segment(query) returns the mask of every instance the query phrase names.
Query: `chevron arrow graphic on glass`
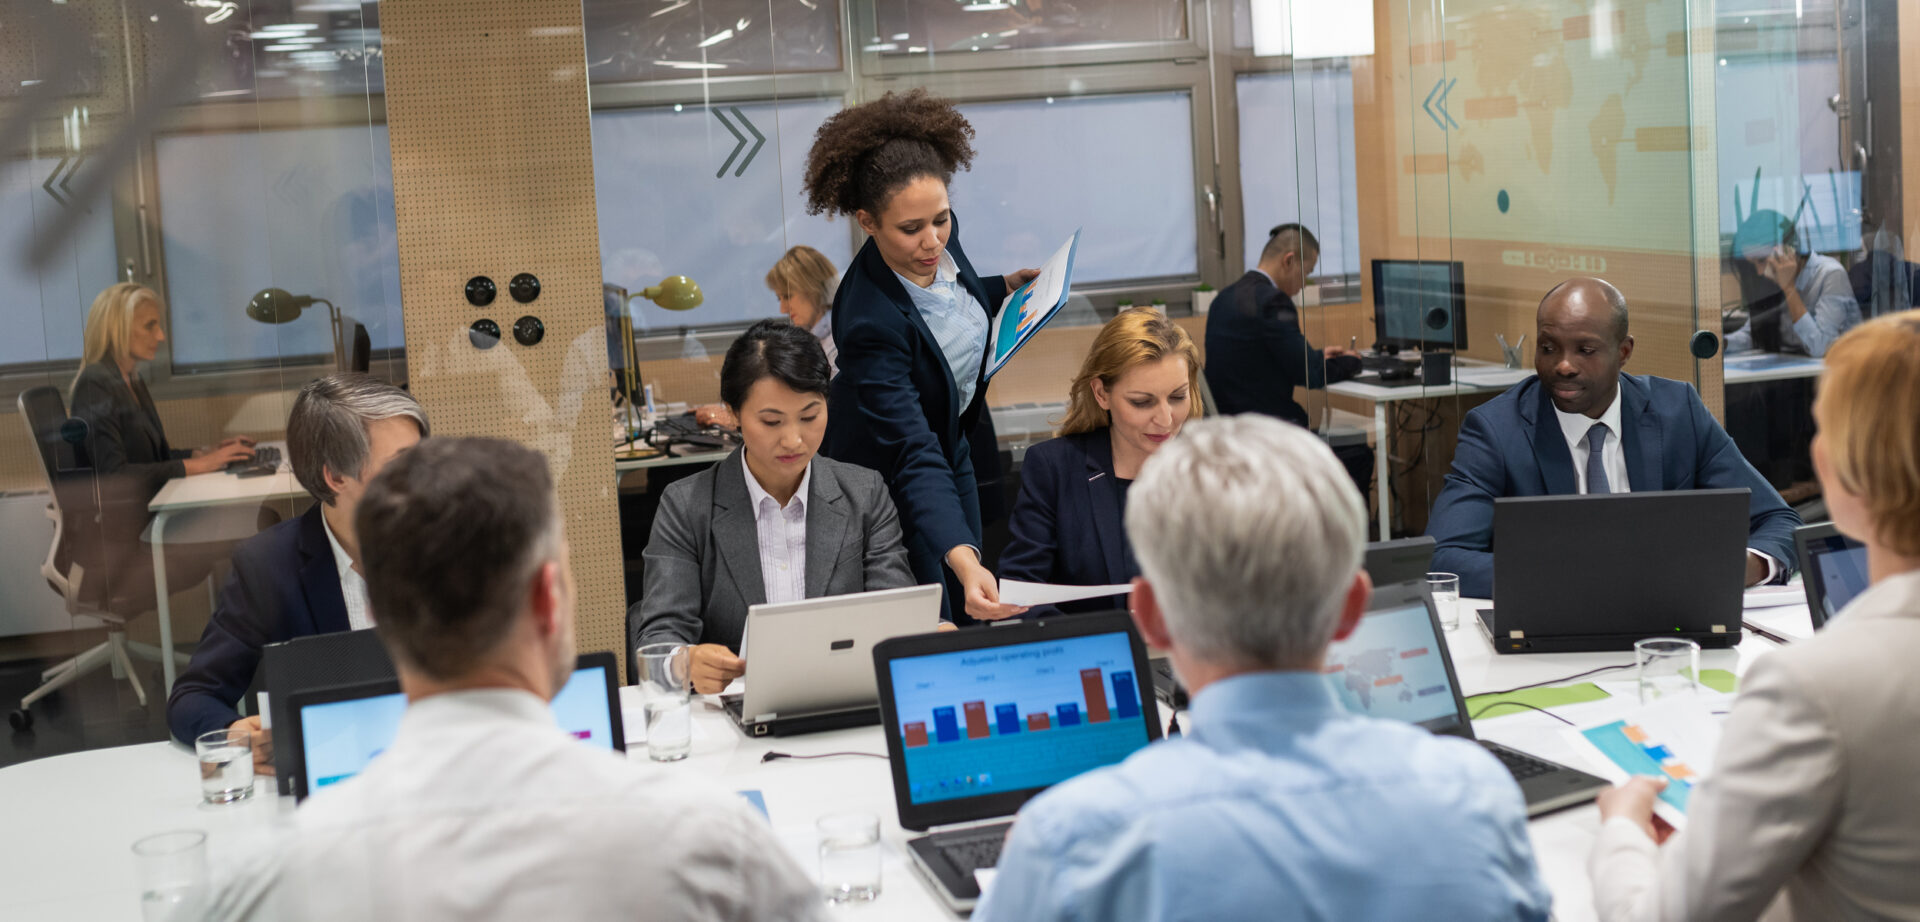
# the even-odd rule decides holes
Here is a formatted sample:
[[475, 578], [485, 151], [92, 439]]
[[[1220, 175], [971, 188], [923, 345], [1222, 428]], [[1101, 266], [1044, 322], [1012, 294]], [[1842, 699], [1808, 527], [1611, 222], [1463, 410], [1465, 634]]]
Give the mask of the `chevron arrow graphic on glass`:
[[[1423, 108], [1427, 113], [1444, 132], [1450, 127], [1456, 129], [1460, 127], [1452, 118], [1446, 107], [1446, 100], [1458, 78], [1448, 80], [1443, 78], [1435, 84], [1423, 103]], [[1439, 97], [1436, 105], [1435, 95]]]
[[[742, 176], [754, 158], [764, 145], [766, 138], [751, 124], [738, 107], [729, 107], [727, 111], [731, 111], [736, 121], [753, 137], [752, 146], [733, 174], [737, 178]], [[718, 107], [711, 110], [716, 117], [736, 139], [736, 145], [716, 173], [716, 178], [722, 178], [735, 160], [748, 145], [748, 138], [726, 118], [724, 113]]]
[[73, 206], [74, 194], [70, 184], [73, 178], [78, 172], [87, 155], [83, 152], [77, 155], [63, 156], [42, 185], [47, 194], [65, 209]]

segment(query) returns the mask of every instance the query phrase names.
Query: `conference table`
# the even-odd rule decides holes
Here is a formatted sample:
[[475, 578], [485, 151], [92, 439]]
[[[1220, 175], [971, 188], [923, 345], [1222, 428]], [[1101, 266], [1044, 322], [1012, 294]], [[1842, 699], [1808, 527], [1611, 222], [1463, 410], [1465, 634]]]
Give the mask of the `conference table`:
[[[8, 835], [0, 840], [0, 919], [139, 919], [140, 901], [131, 843], [147, 835], [177, 829], [205, 829], [214, 873], [273, 840], [289, 822], [294, 802], [274, 795], [271, 779], [257, 779], [255, 798], [234, 806], [212, 807], [198, 804], [197, 762], [189, 748], [167, 741], [43, 758], [0, 770], [0, 804], [6, 804]], [[892, 920], [953, 918], [909, 864], [905, 842], [915, 834], [898, 826], [887, 760], [863, 755], [762, 762], [767, 751], [806, 755], [851, 752], [884, 756], [886, 749], [880, 728], [870, 727], [784, 738], [747, 738], [708, 699], [696, 699], [692, 755], [680, 763], [654, 764], [645, 757], [642, 708], [633, 688], [622, 690], [632, 761], [647, 771], [699, 775], [733, 791], [759, 790], [779, 839], [809, 875], [815, 872], [813, 823], [827, 812], [866, 811], [881, 817], [883, 831], [883, 891], [873, 903], [841, 908], [838, 912]], [[1631, 684], [1632, 653], [1498, 655], [1468, 618], [1484, 601], [1462, 600], [1463, 626], [1446, 634], [1462, 691], [1470, 695], [1561, 679], [1604, 666], [1628, 666], [1610, 674]], [[1594, 918], [1585, 861], [1599, 828], [1597, 809], [1590, 804], [1535, 819], [1528, 826], [1542, 875], [1555, 897], [1554, 916], [1565, 921]], [[1585, 766], [1561, 723], [1535, 711], [1475, 720], [1476, 734], [1547, 758]], [[1703, 651], [1702, 668], [1741, 672], [1777, 645], [1751, 632], [1735, 649]], [[1804, 602], [1747, 613], [1787, 640], [1812, 634]], [[1608, 704], [1602, 701], [1553, 709], [1570, 719]]]

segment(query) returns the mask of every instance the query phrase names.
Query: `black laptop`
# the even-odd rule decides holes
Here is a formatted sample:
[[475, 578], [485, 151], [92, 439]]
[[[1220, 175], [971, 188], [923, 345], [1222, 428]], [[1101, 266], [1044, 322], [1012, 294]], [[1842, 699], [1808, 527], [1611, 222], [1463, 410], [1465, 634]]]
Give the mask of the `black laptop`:
[[1610, 785], [1604, 779], [1494, 743], [1477, 739], [1452, 665], [1450, 652], [1423, 579], [1376, 588], [1364, 617], [1351, 635], [1332, 644], [1326, 656], [1325, 676], [1337, 700], [1351, 712], [1417, 724], [1437, 734], [1456, 736], [1478, 743], [1501, 761], [1515, 778], [1526, 800], [1529, 817], [1588, 802]]
[[302, 743], [299, 726], [291, 719], [290, 702], [296, 694], [322, 689], [335, 688], [380, 681], [397, 681], [396, 672], [386, 651], [372, 628], [355, 631], [313, 635], [264, 646], [257, 682], [268, 694], [267, 715], [274, 744], [272, 756], [279, 794], [294, 795], [300, 769], [298, 759]]
[[1842, 534], [1829, 522], [1802, 526], [1795, 533], [1796, 551], [1812, 625], [1816, 631], [1868, 587], [1870, 579], [1865, 545]]
[[908, 841], [911, 863], [955, 912], [969, 912], [980, 895], [974, 871], [996, 865], [1012, 816], [1026, 801], [1052, 785], [1089, 770], [1119, 762], [1161, 736], [1161, 726], [1143, 646], [1124, 611], [1034, 621], [987, 629], [897, 637], [874, 646], [873, 657], [899, 819], [904, 828], [919, 830], [949, 827]]
[[1363, 566], [1375, 586], [1382, 586], [1423, 580], [1430, 568], [1437, 541], [1431, 536], [1419, 536], [1368, 543], [1364, 551]]
[[1741, 640], [1750, 490], [1742, 488], [1705, 490], [1503, 498], [1494, 502], [1494, 609], [1481, 611], [1481, 625], [1497, 653], [1624, 651], [1637, 641], [1654, 636], [1688, 638], [1707, 648], [1728, 648]]

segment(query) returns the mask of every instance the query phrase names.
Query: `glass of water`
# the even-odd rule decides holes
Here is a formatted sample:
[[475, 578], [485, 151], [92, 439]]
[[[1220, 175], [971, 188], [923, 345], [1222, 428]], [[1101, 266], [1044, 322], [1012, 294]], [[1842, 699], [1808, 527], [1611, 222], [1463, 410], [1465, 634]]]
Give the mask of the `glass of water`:
[[1698, 686], [1700, 646], [1692, 640], [1675, 638], [1652, 638], [1635, 642], [1636, 674], [1640, 701], [1644, 704], [1663, 698], [1695, 695]]
[[244, 800], [252, 795], [254, 784], [254, 765], [250, 731], [238, 727], [205, 732], [196, 738], [195, 745], [200, 767], [203, 800], [210, 804], [226, 804]]
[[881, 892], [881, 856], [879, 819], [875, 814], [860, 812], [828, 814], [817, 821], [820, 879], [826, 897], [831, 903], [862, 902], [874, 900]]
[[1458, 575], [1446, 572], [1428, 572], [1425, 578], [1443, 630], [1453, 632], [1459, 625], [1459, 613], [1460, 581]]
[[655, 761], [676, 761], [686, 758], [690, 751], [692, 713], [690, 679], [691, 648], [682, 644], [662, 643], [642, 646], [635, 653], [640, 665], [641, 687], [645, 710], [648, 756]]
[[183, 830], [148, 836], [133, 843], [142, 891], [142, 913], [144, 922], [164, 922], [175, 917], [185, 905], [208, 886], [209, 878], [205, 844], [206, 833], [194, 830]]

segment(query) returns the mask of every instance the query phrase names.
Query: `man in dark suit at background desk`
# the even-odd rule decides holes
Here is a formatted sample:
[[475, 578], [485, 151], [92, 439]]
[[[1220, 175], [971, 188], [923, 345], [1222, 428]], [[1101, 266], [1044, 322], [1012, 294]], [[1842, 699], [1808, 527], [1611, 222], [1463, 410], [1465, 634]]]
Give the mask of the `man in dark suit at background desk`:
[[387, 462], [425, 437], [429, 428], [425, 412], [409, 393], [364, 374], [351, 373], [319, 378], [302, 389], [288, 418], [287, 455], [297, 480], [317, 501], [307, 512], [248, 539], [234, 550], [232, 565], [196, 652], [170, 692], [166, 715], [172, 735], [188, 745], [205, 732], [242, 724], [251, 732], [257, 772], [272, 773], [270, 734], [262, 729], [258, 714], [241, 719], [235, 708], [252, 682], [265, 645], [311, 635], [372, 627], [352, 518], [366, 486]]
[[1746, 460], [1688, 383], [1621, 372], [1633, 352], [1625, 296], [1604, 280], [1576, 277], [1553, 288], [1541, 302], [1536, 317], [1536, 375], [1466, 415], [1450, 472], [1430, 517], [1428, 533], [1436, 539], [1433, 569], [1459, 574], [1463, 596], [1490, 598], [1493, 582], [1492, 531], [1494, 500], [1501, 497], [1743, 487], [1751, 490], [1746, 583], [1784, 582], [1791, 572], [1792, 535], [1801, 520]]
[[[1317, 350], [1303, 334], [1294, 298], [1303, 290], [1319, 259], [1319, 241], [1301, 224], [1286, 223], [1272, 229], [1257, 266], [1219, 292], [1208, 316], [1205, 335], [1205, 378], [1220, 415], [1254, 412], [1274, 416], [1306, 428], [1312, 428], [1307, 412], [1292, 398], [1295, 387], [1318, 389], [1356, 376], [1361, 370], [1361, 359], [1351, 350], [1335, 346]], [[1335, 450], [1365, 498], [1371, 485], [1372, 450], [1363, 445]]]

